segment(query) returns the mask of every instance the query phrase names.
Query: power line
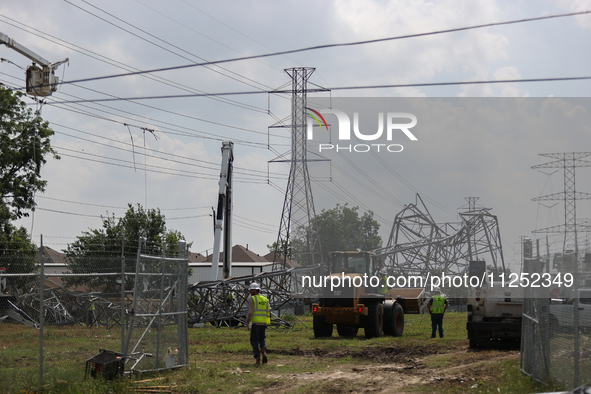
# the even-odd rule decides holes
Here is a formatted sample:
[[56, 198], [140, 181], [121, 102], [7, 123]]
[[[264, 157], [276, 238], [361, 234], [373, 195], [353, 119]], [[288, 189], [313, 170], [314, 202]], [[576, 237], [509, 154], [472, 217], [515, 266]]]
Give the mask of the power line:
[[[223, 43], [223, 42], [217, 40], [177, 20], [172, 18], [165, 14], [145, 4], [138, 0], [136, 2], [158, 14], [193, 32], [214, 42], [233, 51], [244, 55], [244, 53]], [[188, 3], [185, 0], [184, 3], [204, 14], [222, 24], [227, 27], [229, 26], [212, 17], [212, 16], [204, 12], [193, 5]], [[271, 68], [281, 71], [279, 68], [275, 67], [263, 62], [259, 62]], [[233, 30], [252, 40], [253, 39], [241, 33], [237, 30], [230, 27]], [[262, 85], [263, 84], [253, 80], [253, 82], [258, 83]], [[249, 78], [240, 75], [244, 78], [249, 79]], [[267, 48], [272, 50], [272, 48]], [[253, 40], [254, 41], [258, 43], [257, 41]]]
[[[272, 51], [276, 50], [260, 42], [229, 25], [207, 13], [194, 5], [189, 3], [185, 0], [181, 0], [182, 2], [198, 11], [203, 14], [214, 20], [224, 26], [243, 36], [256, 43]], [[197, 32], [199, 34], [217, 43], [235, 51], [241, 54], [241, 52], [229, 47], [224, 44], [217, 41], [201, 33]], [[287, 57], [286, 58], [293, 62], [302, 66], [304, 65], [291, 58]], [[262, 62], [261, 63], [273, 68], [276, 68]], [[141, 4], [143, 4], [139, 0], [135, 0]], [[195, 31], [184, 25], [183, 25], [191, 30]]]
[[[102, 218], [106, 216], [101, 215], [95, 215], [83, 214], [72, 212], [57, 210], [38, 207], [35, 207], [36, 210], [40, 210], [50, 212], [70, 215], [77, 216], [89, 217], [94, 218]], [[191, 216], [177, 217], [165, 217], [166, 221], [170, 220], [191, 219], [210, 216], [208, 214], [204, 214], [202, 215]], [[122, 217], [111, 216], [115, 219], [122, 219]]]
[[[112, 109], [130, 115], [153, 122], [155, 122], [206, 135], [217, 136], [213, 137], [198, 136], [198, 138], [210, 139], [218, 141], [223, 141], [230, 137], [224, 137], [219, 134], [206, 132], [199, 130], [178, 125], [142, 115], [138, 115], [118, 108], [114, 108], [106, 105], [100, 104], [101, 107]], [[257, 134], [268, 134], [268, 133], [208, 120], [185, 114], [179, 113], [153, 106], [147, 105], [140, 103], [135, 104], [174, 115], [188, 118], [193, 120], [197, 120], [216, 125], [226, 127], [237, 130]], [[141, 128], [139, 125], [132, 125], [84, 110], [65, 107], [63, 108], [57, 105], [56, 108], [65, 110], [126, 126]], [[267, 149], [267, 144], [254, 142], [243, 140], [232, 139], [236, 144], [253, 145], [256, 147]], [[80, 88], [92, 91], [115, 98], [118, 97], [109, 94], [85, 87], [74, 85]], [[0, 72], [0, 74], [8, 76], [14, 79], [19, 80], [16, 76]], [[290, 137], [273, 134], [273, 137], [286, 139]], [[101, 109], [101, 113], [107, 113], [116, 116], [122, 116]], [[59, 92], [60, 94], [81, 99], [78, 97], [67, 93]], [[180, 135], [197, 137], [186, 132]], [[173, 129], [162, 126], [162, 129], [173, 130]], [[44, 100], [42, 104], [46, 104], [50, 102]], [[137, 120], [127, 117], [127, 119], [137, 121]], [[171, 132], [166, 132], [170, 134], [176, 134]], [[87, 106], [80, 106], [94, 109]], [[56, 104], [62, 104], [57, 101]]]
[[[164, 152], [149, 148], [140, 148], [137, 155], [158, 159], [164, 161], [186, 165], [201, 168], [208, 170], [219, 171], [219, 163], [215, 162], [210, 162], [180, 155]], [[132, 144], [127, 143], [100, 136], [65, 126], [57, 124], [59, 126], [71, 129], [83, 133], [106, 139], [110, 141], [116, 142], [132, 148], [133, 149], [128, 149], [117, 147], [96, 141], [58, 131], [54, 131], [55, 133], [67, 136], [110, 148], [132, 153], [135, 154]], [[253, 177], [283, 179], [285, 175], [281, 173], [250, 169], [236, 166], [235, 170], [237, 174]], [[148, 154], [141, 151], [148, 151], [171, 156], [203, 164], [189, 163], [171, 159], [165, 158], [155, 155]], [[76, 150], [75, 152], [80, 153], [89, 154], [87, 153]]]
[[[82, 54], [91, 58], [116, 67], [132, 72], [141, 70], [137, 68], [118, 61], [97, 53], [64, 40], [15, 20], [4, 15], [0, 15], [0, 17], [15, 23], [3, 22], [9, 25], [28, 33], [36, 36], [48, 41]], [[188, 86], [165, 78], [160, 76], [147, 74], [142, 74], [143, 77], [162, 84], [173, 87], [180, 90], [198, 92], [204, 92]], [[241, 108], [262, 113], [267, 113], [266, 109], [256, 107], [252, 105], [223, 98], [218, 100], [214, 98], [214, 100]], [[21, 86], [15, 90], [24, 90]], [[23, 26], [31, 30], [31, 32], [23, 28]], [[53, 38], [53, 40], [48, 38], [49, 37]]]
[[62, 84], [67, 84], [92, 81], [100, 80], [151, 73], [198, 67], [203, 67], [209, 65], [219, 64], [277, 56], [308, 51], [323, 49], [354, 46], [412, 38], [420, 37], [464, 31], [489, 27], [514, 24], [572, 16], [590, 14], [591, 10], [576, 12], [521, 19], [501, 22], [494, 22], [490, 23], [457, 28], [447, 29], [429, 32], [367, 40], [344, 43], [326, 44], [303, 48], [283, 51], [266, 54], [246, 56], [242, 57], [177, 66], [167, 67], [141, 71], [81, 79], [70, 81], [63, 81]]
[[[128, 206], [124, 207], [105, 205], [89, 203], [81, 202], [74, 201], [56, 198], [38, 195], [35, 197], [50, 200], [64, 202], [74, 204], [89, 206], [100, 207], [105, 208], [120, 209], [125, 210], [129, 208]], [[210, 206], [203, 206], [201, 207], [175, 208], [157, 208], [161, 211], [184, 210], [210, 209]]]
[[[197, 179], [215, 180], [219, 179], [219, 176], [212, 175], [208, 176], [207, 175], [189, 171], [151, 165], [140, 164], [140, 169], [147, 172], [187, 177]], [[133, 165], [128, 165], [101, 160], [78, 156], [61, 152], [57, 152], [62, 156], [69, 157], [99, 163], [116, 166], [122, 168], [137, 169], [131, 161], [124, 160], [113, 158], [82, 152], [74, 151], [74, 152], [96, 157], [103, 158], [123, 163], [130, 163]], [[265, 184], [265, 181], [246, 180], [243, 178], [235, 180], [234, 182], [256, 184]], [[56, 147], [56, 149], [62, 149], [72, 151], [69, 149]], [[177, 171], [173, 172], [165, 171], [163, 170]]]
[[[333, 90], [353, 90], [374, 89], [397, 88], [420, 87], [454, 86], [461, 85], [497, 84], [508, 83], [557, 82], [591, 80], [591, 76], [576, 76], [574, 77], [556, 77], [538, 78], [516, 79], [494, 80], [466, 81], [435, 82], [427, 83], [391, 84], [351, 86], [313, 89], [307, 89], [308, 93], [326, 92]], [[93, 102], [105, 102], [125, 100], [139, 100], [160, 99], [183, 98], [217, 96], [243, 95], [266, 94], [285, 94], [292, 92], [289, 90], [273, 90], [271, 91], [253, 91], [231, 92], [173, 95], [149, 96], [144, 96], [125, 98], [97, 99], [51, 102], [45, 103], [48, 105]]]
[[[98, 7], [93, 5], [85, 0], [80, 0], [84, 3], [98, 10], [123, 23], [134, 28], [147, 35], [185, 53], [204, 61], [205, 59], [199, 56], [185, 50], [148, 32]], [[193, 61], [190, 59], [142, 37], [111, 22], [97, 15], [74, 4], [67, 0], [62, 0], [67, 3], [101, 20], [134, 36], [155, 46], [189, 61]], [[220, 66], [216, 66], [227, 72], [234, 74], [268, 88], [270, 87], [263, 84], [224, 68]], [[206, 68], [226, 77], [230, 78], [238, 82], [240, 82], [252, 87], [257, 87], [255, 86], [210, 68]]]
[[[128, 111], [124, 111], [118, 108], [114, 108], [109, 106], [100, 104], [100, 106], [138, 117], [152, 122], [156, 122], [206, 135], [217, 136], [217, 137], [194, 136], [186, 132], [179, 135], [222, 141], [226, 140], [231, 137], [224, 137], [214, 133], [210, 133], [182, 126], [141, 115], [134, 114]], [[233, 126], [196, 117], [163, 109], [158, 107], [138, 103], [134, 103], [142, 106], [174, 115], [180, 116], [238, 130], [258, 134], [265, 134], [269, 135], [269, 133], [262, 132], [237, 126]], [[63, 108], [57, 105], [56, 108], [62, 109], [103, 120], [127, 126], [142, 128], [138, 125], [132, 125], [84, 110], [79, 110], [67, 107]], [[268, 149], [268, 144], [253, 142], [245, 140], [240, 140], [233, 138], [232, 140], [237, 144], [248, 145]], [[83, 89], [90, 90], [116, 98], [117, 96], [110, 95], [96, 90], [80, 86], [74, 85]], [[275, 134], [271, 134], [273, 137], [287, 139], [291, 137]], [[106, 113], [117, 116], [122, 116], [111, 112], [101, 110], [102, 113]], [[20, 78], [4, 73], [0, 73], [18, 80]], [[61, 92], [59, 93], [72, 97], [78, 98], [80, 97]], [[161, 126], [164, 130], [174, 130], [169, 128]], [[165, 132], [169, 134], [179, 134], [172, 132]], [[44, 101], [45, 105], [50, 101]], [[274, 144], [277, 146], [283, 146], [280, 144]], [[56, 102], [56, 104], [60, 104], [63, 102]], [[127, 119], [133, 119], [128, 117]]]
[[[133, 103], [153, 110], [156, 110], [177, 116], [200, 121], [206, 123], [229, 128], [236, 130], [259, 134], [266, 134], [263, 132], [249, 129], [237, 126], [234, 126], [189, 115], [176, 112], [158, 107], [148, 105], [141, 103]], [[120, 112], [136, 116], [144, 119], [178, 127], [180, 126], [145, 116], [134, 114], [128, 111], [123, 111], [122, 109], [110, 107], [105, 105], [100, 106], [116, 110]], [[112, 95], [82, 86], [74, 85], [79, 88], [99, 93], [113, 98], [122, 99], [117, 96]], [[216, 135], [216, 134], [204, 132], [203, 131], [182, 127], [183, 128], [207, 135]], [[66, 93], [60, 92], [60, 94], [78, 98], [79, 100], [84, 100], [80, 98]], [[103, 118], [106, 120], [111, 120], [107, 118]]]

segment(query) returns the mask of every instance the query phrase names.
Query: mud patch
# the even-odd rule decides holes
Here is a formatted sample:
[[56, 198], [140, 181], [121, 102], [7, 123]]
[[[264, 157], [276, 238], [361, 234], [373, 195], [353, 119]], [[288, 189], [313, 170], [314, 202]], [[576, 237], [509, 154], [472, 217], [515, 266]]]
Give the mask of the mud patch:
[[296, 349], [278, 350], [274, 353], [296, 357], [315, 358], [336, 358], [348, 356], [370, 362], [352, 366], [339, 366], [323, 371], [294, 374], [270, 374], [265, 377], [278, 382], [270, 389], [264, 389], [255, 392], [279, 394], [300, 391], [336, 393], [414, 393], [418, 391], [437, 392], [453, 387], [468, 391], [477, 387], [479, 382], [487, 381], [492, 378], [491, 373], [493, 366], [500, 361], [519, 358], [519, 352], [491, 350], [469, 351], [463, 346], [444, 348], [426, 345], [409, 348], [391, 347], [377, 347], [361, 349]]
[[446, 349], [437, 348], [434, 346], [416, 346], [411, 348], [393, 347], [375, 347], [359, 349], [302, 349], [298, 348], [292, 349], [283, 349], [273, 350], [272, 353], [291, 356], [313, 358], [336, 358], [349, 357], [375, 361], [381, 363], [404, 362], [429, 355], [446, 353]]

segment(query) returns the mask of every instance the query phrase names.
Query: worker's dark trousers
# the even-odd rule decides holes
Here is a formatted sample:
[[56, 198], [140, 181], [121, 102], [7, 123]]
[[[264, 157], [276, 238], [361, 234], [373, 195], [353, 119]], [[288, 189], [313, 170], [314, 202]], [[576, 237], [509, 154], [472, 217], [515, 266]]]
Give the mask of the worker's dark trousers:
[[443, 338], [443, 326], [442, 326], [444, 314], [440, 313], [436, 314], [431, 314], [432, 328], [432, 333], [431, 337], [434, 338], [436, 337], [436, 331], [438, 328], [440, 338]]
[[267, 350], [265, 342], [266, 334], [266, 325], [252, 324], [250, 335], [250, 342], [253, 349], [253, 354], [255, 359], [259, 357], [262, 350]]

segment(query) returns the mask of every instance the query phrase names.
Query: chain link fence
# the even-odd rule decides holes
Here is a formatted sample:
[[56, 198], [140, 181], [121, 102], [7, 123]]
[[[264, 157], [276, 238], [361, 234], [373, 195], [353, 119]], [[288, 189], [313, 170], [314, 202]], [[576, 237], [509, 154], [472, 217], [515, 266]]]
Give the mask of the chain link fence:
[[[524, 263], [524, 272], [528, 273], [530, 278], [538, 276], [542, 279], [538, 287], [528, 286], [524, 288], [523, 322], [522, 331], [520, 368], [524, 373], [541, 382], [558, 382], [569, 390], [591, 381], [591, 291], [581, 286], [581, 276], [576, 266], [569, 272], [556, 272], [551, 274], [543, 271], [544, 266], [533, 258]], [[569, 274], [573, 275], [572, 286], [566, 286], [563, 278], [570, 278]]]
[[[37, 254], [0, 254], [0, 325], [17, 322], [39, 329], [39, 385], [43, 382], [44, 354], [43, 347], [43, 327], [68, 325], [105, 328], [120, 331], [120, 353], [128, 356], [124, 371], [148, 371], [188, 365], [187, 281], [188, 261], [186, 242], [182, 241], [178, 245], [136, 245], [134, 255], [121, 246], [121, 250], [94, 254], [64, 255], [42, 245]], [[52, 371], [52, 364], [50, 360], [45, 370]], [[160, 256], [153, 255], [156, 250]]]
[[188, 262], [186, 250], [186, 244], [182, 243], [179, 247], [179, 258], [173, 258], [139, 255], [136, 267], [132, 307], [126, 327], [125, 343], [122, 352], [132, 357], [137, 361], [129, 368], [137, 371], [154, 370], [184, 366], [188, 365], [188, 321], [187, 314]]

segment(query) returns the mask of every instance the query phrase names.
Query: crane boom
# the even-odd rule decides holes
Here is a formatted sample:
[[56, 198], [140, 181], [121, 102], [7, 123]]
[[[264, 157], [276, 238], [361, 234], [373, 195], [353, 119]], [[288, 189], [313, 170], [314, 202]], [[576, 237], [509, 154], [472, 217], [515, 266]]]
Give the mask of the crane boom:
[[[54, 74], [56, 68], [60, 65], [69, 61], [68, 58], [52, 63], [44, 58], [15, 41], [6, 35], [0, 32], [0, 44], [3, 44], [33, 61], [33, 65], [29, 66], [26, 71], [26, 90], [28, 94], [39, 96], [48, 96], [57, 90], [57, 86], [59, 82], [59, 78]], [[41, 67], [37, 66], [38, 63]]]
[[6, 35], [0, 32], [0, 43], [5, 45], [10, 48], [13, 49], [24, 56], [30, 59], [34, 62], [39, 64], [43, 66], [49, 66], [51, 63], [47, 60], [41, 56], [32, 51], [25, 47], [19, 44], [12, 39]]
[[222, 159], [219, 186], [219, 190], [217, 212], [215, 212], [214, 227], [214, 244], [210, 279], [214, 281], [218, 279], [218, 271], [220, 251], [220, 246], [223, 229], [224, 251], [223, 275], [226, 279], [231, 276], [232, 244], [231, 230], [232, 206], [232, 195], [233, 143], [225, 140], [222, 144]]

